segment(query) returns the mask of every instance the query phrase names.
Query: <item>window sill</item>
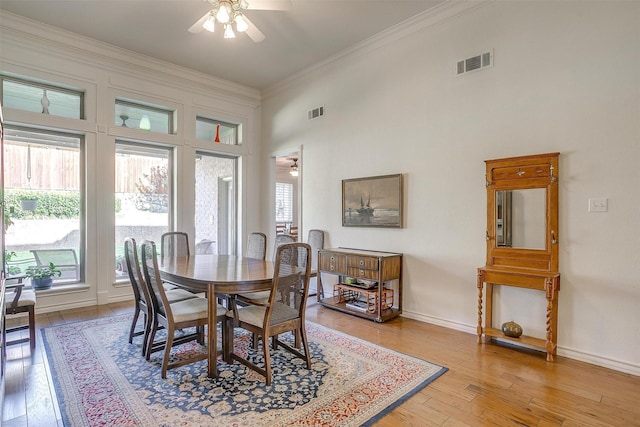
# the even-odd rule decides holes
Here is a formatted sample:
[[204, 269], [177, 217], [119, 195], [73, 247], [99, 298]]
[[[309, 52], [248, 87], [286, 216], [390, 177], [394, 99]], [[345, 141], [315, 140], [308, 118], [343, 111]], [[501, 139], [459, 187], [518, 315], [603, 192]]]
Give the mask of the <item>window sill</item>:
[[[35, 290], [37, 295], [45, 296], [61, 294], [67, 294], [74, 293], [80, 291], [86, 291], [90, 289], [89, 285], [85, 283], [74, 283], [72, 284], [68, 284], [54, 285], [49, 289]], [[30, 286], [28, 288], [32, 289]]]

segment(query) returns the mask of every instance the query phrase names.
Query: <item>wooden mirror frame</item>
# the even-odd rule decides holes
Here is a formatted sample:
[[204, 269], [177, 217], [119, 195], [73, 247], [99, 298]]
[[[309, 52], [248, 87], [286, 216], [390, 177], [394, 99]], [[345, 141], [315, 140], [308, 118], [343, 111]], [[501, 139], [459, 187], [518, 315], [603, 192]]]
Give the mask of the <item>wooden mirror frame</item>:
[[[558, 272], [558, 180], [559, 176], [558, 161], [559, 153], [541, 154], [500, 159], [486, 160], [487, 219], [486, 242], [486, 266], [498, 268], [510, 268], [554, 272]], [[546, 189], [546, 230], [545, 245], [543, 249], [518, 248], [498, 246], [496, 224], [497, 216], [496, 195], [498, 191], [509, 190], [538, 189]]]

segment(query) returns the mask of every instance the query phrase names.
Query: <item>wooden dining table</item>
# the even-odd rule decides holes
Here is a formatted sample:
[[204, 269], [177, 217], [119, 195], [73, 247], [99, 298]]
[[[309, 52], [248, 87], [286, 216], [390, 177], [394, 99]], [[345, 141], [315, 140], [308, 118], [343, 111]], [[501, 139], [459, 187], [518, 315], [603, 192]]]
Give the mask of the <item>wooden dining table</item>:
[[249, 292], [270, 290], [274, 271], [274, 262], [231, 255], [198, 254], [181, 257], [165, 257], [160, 260], [159, 268], [162, 279], [182, 288], [198, 292], [205, 292], [208, 300], [208, 336], [207, 340], [208, 354], [208, 376], [212, 378], [217, 376], [217, 296], [232, 295]]

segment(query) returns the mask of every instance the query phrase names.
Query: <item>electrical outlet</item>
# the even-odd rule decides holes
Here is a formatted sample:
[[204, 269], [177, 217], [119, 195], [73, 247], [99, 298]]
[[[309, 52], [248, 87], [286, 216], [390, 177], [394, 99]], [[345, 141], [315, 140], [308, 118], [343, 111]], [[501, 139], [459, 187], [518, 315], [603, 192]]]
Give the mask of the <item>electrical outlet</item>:
[[590, 198], [589, 200], [588, 211], [591, 212], [607, 212], [608, 210], [608, 199], [606, 198]]

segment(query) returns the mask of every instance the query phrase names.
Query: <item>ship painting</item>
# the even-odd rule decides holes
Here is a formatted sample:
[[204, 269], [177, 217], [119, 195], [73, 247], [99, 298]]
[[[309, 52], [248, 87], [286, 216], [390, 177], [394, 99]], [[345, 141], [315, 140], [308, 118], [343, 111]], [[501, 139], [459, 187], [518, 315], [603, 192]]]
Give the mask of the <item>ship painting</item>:
[[343, 198], [342, 202], [343, 214], [343, 226], [362, 227], [401, 227], [402, 219], [402, 174], [343, 180]]
[[359, 215], [363, 217], [368, 217], [373, 216], [374, 212], [374, 208], [370, 206], [372, 205], [371, 204], [370, 199], [371, 201], [370, 194], [369, 195], [368, 200], [365, 206], [362, 195], [360, 199], [360, 208], [355, 209]]

